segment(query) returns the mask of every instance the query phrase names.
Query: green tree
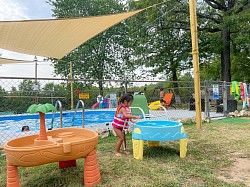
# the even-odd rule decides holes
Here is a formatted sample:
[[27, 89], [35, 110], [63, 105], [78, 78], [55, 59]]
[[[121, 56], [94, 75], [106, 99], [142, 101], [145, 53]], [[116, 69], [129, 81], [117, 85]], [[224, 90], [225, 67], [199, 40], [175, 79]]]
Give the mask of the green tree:
[[57, 93], [64, 92], [66, 87], [65, 88], [65, 84], [55, 84], [52, 82], [45, 84], [43, 88], [43, 91], [46, 92], [53, 92]]
[[[24, 79], [23, 82], [21, 82], [18, 86], [19, 91], [22, 91], [23, 93], [23, 95], [33, 95], [34, 90], [34, 86], [35, 84], [31, 81], [33, 80], [30, 80]], [[40, 86], [38, 82], [38, 87], [40, 87]]]
[[219, 58], [218, 58], [213, 61], [201, 64], [200, 69], [200, 75], [201, 81], [210, 80], [221, 80], [221, 64]]
[[[231, 66], [232, 56], [237, 58], [243, 55], [244, 57], [240, 63], [242, 66], [243, 59], [249, 61], [249, 33], [250, 23], [249, 25], [250, 15], [249, 0], [205, 0], [203, 1], [198, 1], [197, 6], [198, 25], [200, 61], [201, 64], [215, 62], [216, 57], [220, 55], [221, 71], [221, 79], [227, 81], [231, 81]], [[173, 70], [179, 67], [176, 71], [181, 71], [180, 67], [184, 69], [189, 67], [184, 65], [185, 63], [189, 64], [190, 56], [187, 55], [186, 51], [191, 52], [190, 43], [189, 5], [187, 1], [182, 0], [167, 2], [154, 8], [147, 10], [142, 17], [142, 15], [137, 16], [132, 25], [137, 24], [137, 35], [139, 43], [136, 44], [150, 50], [140, 50], [137, 52], [142, 53], [146, 60], [145, 63], [156, 71], [166, 71], [168, 65]], [[129, 7], [136, 9], [146, 7], [153, 4], [163, 2], [160, 0], [142, 0], [138, 2], [131, 2]], [[167, 75], [174, 75], [174, 73], [168, 70]], [[161, 47], [164, 48], [164, 53], [160, 53]], [[175, 49], [178, 51], [178, 55], [174, 55]], [[155, 46], [155, 50], [151, 50], [152, 46]], [[142, 25], [141, 23], [147, 23], [146, 26]], [[141, 32], [145, 27], [145, 32], [141, 33]], [[160, 58], [156, 58], [157, 52]], [[168, 46], [173, 47], [172, 51]], [[176, 34], [179, 30], [181, 34]], [[155, 39], [159, 37], [159, 41]], [[233, 44], [233, 52], [231, 47]], [[164, 58], [169, 60], [161, 60]], [[163, 69], [159, 69], [160, 65]]]
[[[250, 28], [249, 24], [250, 16], [250, 8], [245, 8], [245, 9], [241, 14], [233, 16], [233, 21], [235, 21], [229, 24], [233, 26], [234, 26], [234, 32], [231, 33], [231, 38], [233, 38], [233, 40], [231, 40], [232, 46], [232, 76], [232, 80], [236, 80], [250, 82], [250, 76], [249, 72], [250, 64], [250, 36], [249, 38]], [[248, 22], [244, 21], [248, 19]]]
[[[126, 60], [128, 55], [127, 50], [125, 37], [127, 36], [126, 31], [126, 26], [123, 22], [102, 33], [85, 43], [60, 60], [53, 59], [56, 74], [59, 74], [67, 78], [69, 74], [69, 62], [73, 62], [73, 74], [74, 78], [93, 79], [97, 79], [100, 91], [103, 96], [103, 79], [114, 79], [118, 77], [123, 77], [124, 71], [123, 64], [126, 64]], [[60, 18], [66, 18], [90, 16], [104, 15], [109, 14], [120, 13], [125, 11], [124, 6], [121, 1], [113, 0], [49, 0], [50, 4], [54, 7], [53, 10], [54, 16]]]
[[[178, 81], [178, 77], [180, 72], [191, 67], [191, 57], [190, 53], [191, 49], [190, 32], [185, 30], [180, 23], [180, 25], [173, 24], [168, 21], [171, 19], [177, 19], [181, 21], [183, 18], [183, 22], [187, 22], [189, 18], [184, 17], [184, 18], [179, 15], [168, 17], [170, 12], [174, 9], [174, 10], [178, 9], [176, 3], [170, 4], [162, 4], [155, 7], [147, 10], [136, 16], [129, 22], [130, 28], [131, 38], [133, 38], [134, 44], [133, 43], [136, 58], [135, 63], [147, 67], [154, 76], [159, 75], [159, 73], [163, 74], [163, 78], [171, 81]], [[146, 7], [162, 1], [156, 0], [151, 1], [147, 0], [143, 0], [145, 1], [133, 2], [130, 3], [130, 9], [136, 9]], [[175, 93], [179, 95], [178, 87], [178, 83], [174, 82], [173, 85], [175, 89]], [[184, 3], [185, 4], [181, 5], [188, 9], [188, 4]]]
[[5, 103], [6, 99], [4, 98], [5, 92], [4, 88], [1, 86], [0, 87], [0, 104], [1, 102], [0, 108], [0, 112], [5, 111]]
[[5, 90], [1, 85], [0, 87], [0, 95], [4, 95], [5, 91]]
[[17, 92], [17, 88], [13, 86], [11, 88], [11, 92], [13, 93]]
[[[249, 49], [249, 32], [245, 32], [250, 29], [249, 21], [250, 17], [250, 1], [248, 0], [205, 0], [204, 3], [200, 3], [198, 8], [199, 28], [204, 34], [205, 37], [201, 37], [202, 41], [201, 44], [201, 50], [204, 46], [203, 53], [207, 52], [212, 56], [211, 54], [220, 55], [221, 59], [221, 78], [222, 80], [230, 82], [232, 77], [231, 72], [231, 65], [234, 55], [238, 57], [244, 55], [246, 59], [246, 54], [241, 53], [243, 49]], [[210, 41], [206, 42], [209, 37]], [[237, 41], [241, 38], [241, 42]]]

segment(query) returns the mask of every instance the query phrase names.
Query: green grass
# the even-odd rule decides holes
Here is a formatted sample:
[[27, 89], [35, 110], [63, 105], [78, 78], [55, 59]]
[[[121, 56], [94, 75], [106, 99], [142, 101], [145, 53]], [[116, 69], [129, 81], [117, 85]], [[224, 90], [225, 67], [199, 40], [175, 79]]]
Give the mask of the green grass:
[[[132, 155], [126, 156], [119, 158], [114, 155], [114, 151], [117, 137], [110, 136], [99, 140], [98, 151], [98, 160], [102, 178], [102, 182], [99, 186], [103, 186], [108, 187], [112, 186], [117, 187], [138, 187], [142, 186], [153, 187], [203, 187], [242, 187], [250, 185], [248, 182], [240, 179], [230, 180], [234, 177], [231, 172], [236, 159], [242, 158], [250, 160], [250, 118], [244, 118], [244, 124], [235, 122], [230, 123], [219, 121], [214, 121], [204, 124], [202, 129], [196, 129], [195, 125], [186, 125], [185, 129], [189, 137], [187, 157], [182, 160], [179, 156], [179, 141], [165, 142], [159, 147], [148, 148], [145, 143], [143, 160], [135, 160]], [[19, 174], [21, 186], [26, 187], [78, 187], [83, 186], [83, 159], [77, 159], [77, 168], [69, 168], [62, 170], [58, 169], [58, 163], [54, 163], [40, 166], [25, 168], [19, 167]], [[6, 186], [6, 174], [5, 157], [0, 157], [0, 186]], [[128, 147], [132, 154], [132, 147], [131, 135], [127, 135]]]
[[234, 124], [249, 123], [249, 119], [235, 118], [228, 118], [224, 119], [218, 120], [218, 123], [221, 123]]

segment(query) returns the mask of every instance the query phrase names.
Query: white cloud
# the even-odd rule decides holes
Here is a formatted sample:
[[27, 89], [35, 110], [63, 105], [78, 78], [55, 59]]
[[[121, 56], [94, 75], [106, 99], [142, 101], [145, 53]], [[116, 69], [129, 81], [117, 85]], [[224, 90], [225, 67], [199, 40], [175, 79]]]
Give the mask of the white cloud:
[[[0, 0], [0, 21], [26, 20], [29, 19], [36, 19], [51, 18], [51, 7], [47, 4], [45, 0]], [[34, 77], [34, 67], [35, 67], [34, 63], [26, 63], [24, 64], [8, 64], [10, 65], [3, 64], [0, 68], [0, 76], [5, 77]], [[32, 55], [28, 55], [17, 53], [2, 49], [0, 49], [0, 56], [4, 58], [9, 58], [13, 59], [26, 60], [32, 61], [35, 57]], [[38, 77], [42, 78], [43, 77], [52, 77], [53, 71], [53, 67], [51, 66], [51, 62], [44, 62], [38, 64]], [[43, 57], [38, 57], [38, 61], [43, 61]]]
[[19, 4], [17, 1], [13, 0], [0, 0], [0, 5], [1, 3], [0, 10], [0, 20], [2, 21], [17, 20], [28, 19], [28, 15], [25, 13], [27, 12], [27, 8], [22, 6], [22, 4]]
[[[13, 64], [5, 65], [5, 64], [0, 67], [0, 71], [1, 77], [35, 77], [35, 63], [25, 63], [23, 64]], [[37, 72], [37, 76], [40, 78], [45, 78], [52, 77], [52, 73], [53, 69], [51, 67], [51, 63], [49, 62], [38, 62]]]

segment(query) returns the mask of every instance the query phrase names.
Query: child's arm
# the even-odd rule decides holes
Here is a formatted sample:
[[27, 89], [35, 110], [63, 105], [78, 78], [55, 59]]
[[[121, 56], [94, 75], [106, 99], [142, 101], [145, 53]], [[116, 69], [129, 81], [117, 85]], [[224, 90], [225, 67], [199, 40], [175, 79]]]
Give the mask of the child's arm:
[[136, 121], [132, 119], [130, 119], [130, 122], [135, 123]]
[[135, 119], [133, 118], [139, 119], [142, 117], [140, 116], [135, 116], [127, 113], [125, 108], [121, 108], [119, 112], [120, 113], [126, 118], [129, 119]]

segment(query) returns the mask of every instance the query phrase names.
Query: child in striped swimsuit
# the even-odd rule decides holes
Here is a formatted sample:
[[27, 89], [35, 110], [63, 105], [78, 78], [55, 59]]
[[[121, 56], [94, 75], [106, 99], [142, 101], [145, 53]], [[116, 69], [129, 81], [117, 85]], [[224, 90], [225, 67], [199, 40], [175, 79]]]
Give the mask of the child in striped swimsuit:
[[120, 100], [120, 103], [118, 107], [117, 108], [116, 113], [113, 120], [112, 125], [116, 134], [119, 138], [119, 139], [116, 145], [116, 156], [122, 157], [120, 156], [122, 156], [120, 152], [121, 145], [124, 143], [124, 152], [125, 154], [129, 154], [129, 152], [125, 149], [126, 147], [126, 139], [124, 130], [128, 128], [129, 126], [129, 121], [130, 121], [134, 118], [139, 119], [142, 117], [138, 116], [133, 116], [131, 113], [131, 109], [130, 111], [129, 107], [133, 101], [133, 96], [129, 94], [125, 94]]

